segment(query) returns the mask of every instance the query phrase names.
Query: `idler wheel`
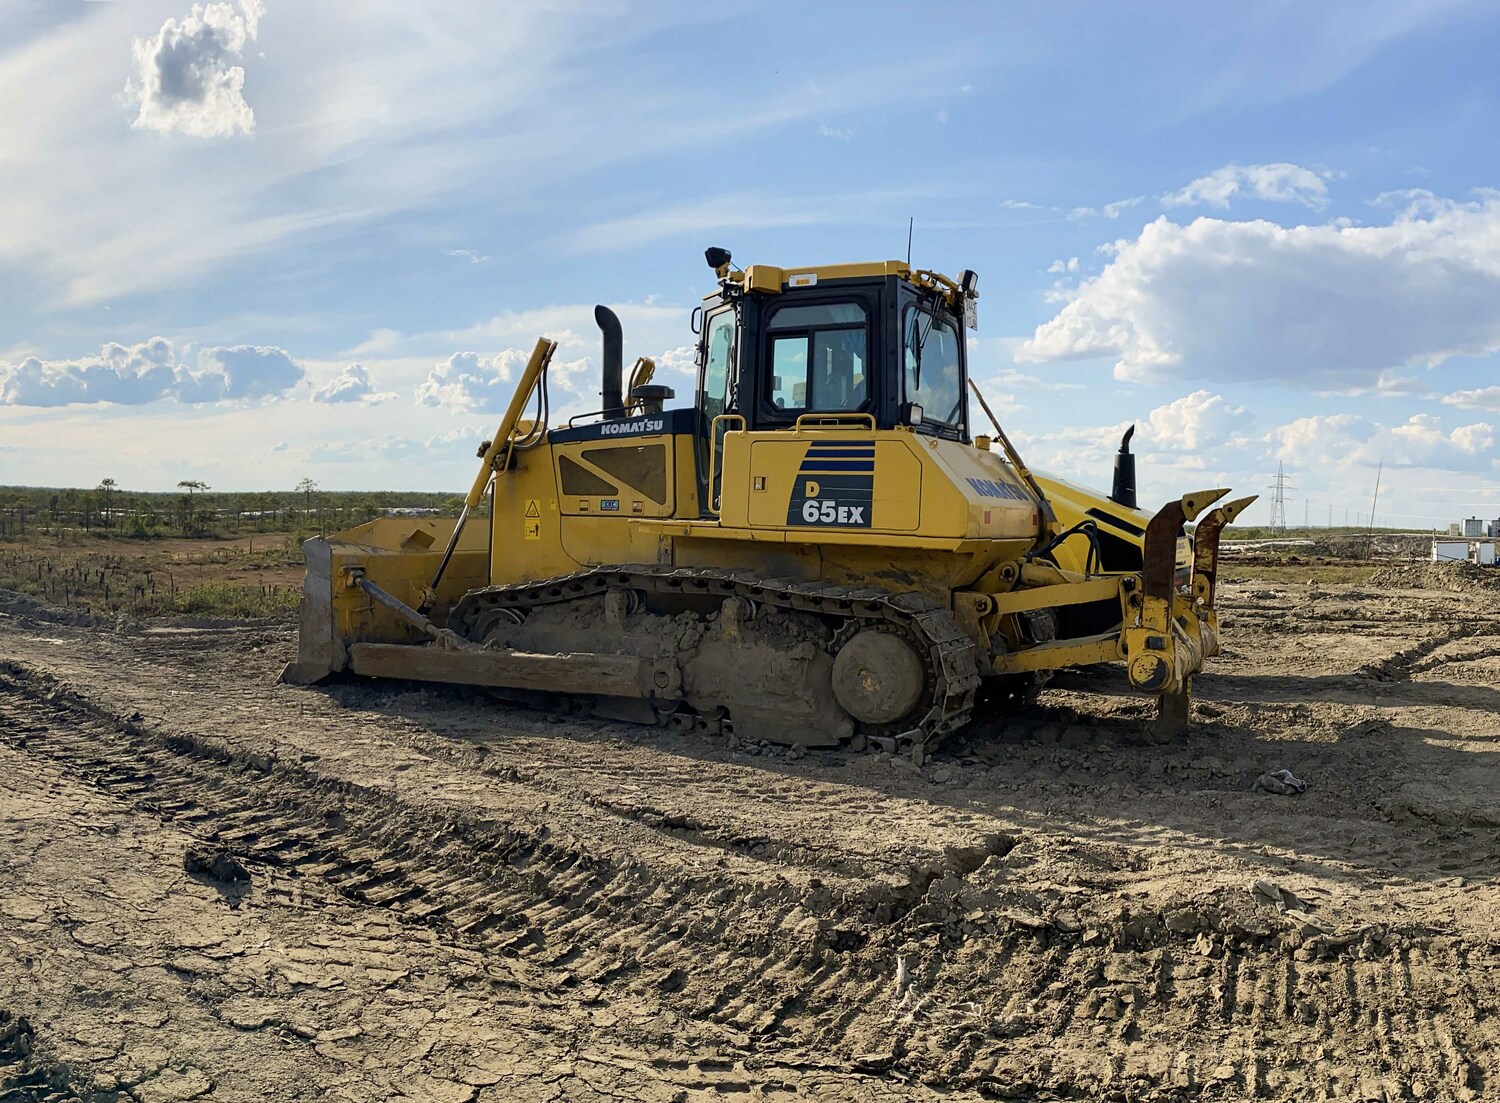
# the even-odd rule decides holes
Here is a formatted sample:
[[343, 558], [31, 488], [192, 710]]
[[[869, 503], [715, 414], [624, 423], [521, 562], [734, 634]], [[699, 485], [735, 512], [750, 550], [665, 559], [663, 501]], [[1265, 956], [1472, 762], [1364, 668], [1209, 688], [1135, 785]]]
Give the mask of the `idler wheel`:
[[849, 715], [866, 724], [878, 725], [896, 722], [918, 705], [925, 689], [925, 670], [921, 658], [910, 644], [898, 635], [876, 630], [864, 630], [851, 637], [835, 656], [832, 673], [832, 687], [835, 698]]

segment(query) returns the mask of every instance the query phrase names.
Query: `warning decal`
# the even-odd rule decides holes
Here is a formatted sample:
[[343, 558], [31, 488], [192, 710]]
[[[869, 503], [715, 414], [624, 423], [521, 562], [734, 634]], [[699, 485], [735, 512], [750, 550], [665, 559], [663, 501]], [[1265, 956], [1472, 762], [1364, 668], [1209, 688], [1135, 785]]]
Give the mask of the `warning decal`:
[[528, 499], [527, 502], [524, 515], [527, 518], [540, 518], [540, 501], [536, 499]]

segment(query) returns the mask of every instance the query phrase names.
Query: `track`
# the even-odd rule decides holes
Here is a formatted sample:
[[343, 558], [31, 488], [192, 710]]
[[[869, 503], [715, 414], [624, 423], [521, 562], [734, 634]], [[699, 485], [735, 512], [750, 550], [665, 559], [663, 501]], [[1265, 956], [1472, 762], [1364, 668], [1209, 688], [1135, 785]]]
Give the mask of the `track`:
[[[896, 725], [869, 731], [867, 737], [893, 751], [913, 750], [920, 763], [929, 747], [969, 722], [980, 681], [977, 648], [948, 611], [921, 594], [768, 579], [730, 570], [633, 565], [597, 567], [534, 583], [490, 587], [464, 595], [449, 617], [450, 625], [471, 640], [486, 641], [497, 631], [511, 628], [503, 614], [527, 615], [538, 609], [582, 603], [615, 592], [639, 595], [642, 601], [674, 611], [706, 602], [712, 607], [736, 598], [747, 611], [763, 608], [804, 615], [830, 627], [834, 649], [858, 628], [875, 627], [898, 632], [923, 654], [929, 688], [925, 704]], [[769, 727], [777, 742], [798, 742], [795, 732], [780, 733], [796, 725], [774, 724]], [[744, 687], [738, 697], [743, 700], [776, 692], [774, 685]], [[727, 712], [732, 723], [736, 711], [730, 696], [716, 712]], [[603, 617], [590, 617], [595, 634]], [[716, 682], [730, 676], [730, 671], [715, 672]], [[656, 616], [657, 621], [670, 625], [669, 617]]]

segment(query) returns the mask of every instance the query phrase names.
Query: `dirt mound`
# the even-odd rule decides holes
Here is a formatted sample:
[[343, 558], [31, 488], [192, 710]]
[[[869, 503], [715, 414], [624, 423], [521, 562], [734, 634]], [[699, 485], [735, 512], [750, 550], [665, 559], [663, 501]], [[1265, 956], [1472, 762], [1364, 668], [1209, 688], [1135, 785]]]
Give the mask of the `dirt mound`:
[[1370, 586], [1397, 589], [1420, 589], [1468, 592], [1500, 590], [1500, 568], [1479, 566], [1471, 563], [1417, 563], [1392, 565], [1378, 570], [1369, 581]]
[[76, 627], [109, 627], [112, 622], [79, 610], [62, 608], [12, 590], [0, 589], [0, 615], [8, 615], [32, 623], [45, 623]]

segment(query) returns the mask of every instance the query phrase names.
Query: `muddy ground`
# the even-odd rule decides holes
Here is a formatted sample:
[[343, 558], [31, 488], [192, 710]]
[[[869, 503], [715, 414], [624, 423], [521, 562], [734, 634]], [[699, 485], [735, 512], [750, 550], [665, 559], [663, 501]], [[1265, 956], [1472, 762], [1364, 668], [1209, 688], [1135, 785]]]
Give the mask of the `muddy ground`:
[[[1500, 591], [1235, 583], [1226, 586], [1228, 652], [1199, 682], [1193, 734], [1165, 748], [1140, 738], [1146, 708], [1107, 673], [1071, 675], [1025, 714], [984, 718], [924, 765], [871, 753], [787, 752], [502, 705], [476, 692], [395, 685], [273, 686], [295, 643], [282, 627], [112, 629], [0, 614], [0, 1099], [505, 1100], [1480, 1099], [1500, 1097]], [[1309, 784], [1302, 796], [1257, 790], [1259, 775], [1283, 767]]]

